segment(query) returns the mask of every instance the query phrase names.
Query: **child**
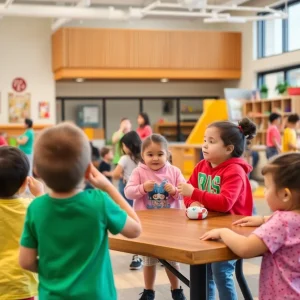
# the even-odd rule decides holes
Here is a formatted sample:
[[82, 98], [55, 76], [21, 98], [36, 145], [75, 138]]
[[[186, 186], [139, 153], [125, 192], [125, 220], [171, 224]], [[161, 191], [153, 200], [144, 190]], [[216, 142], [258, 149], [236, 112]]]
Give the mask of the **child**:
[[299, 117], [297, 114], [293, 114], [289, 116], [287, 122], [286, 127], [284, 130], [282, 145], [282, 151], [283, 153], [288, 152], [295, 151], [299, 150], [299, 147], [297, 145], [297, 136], [296, 129], [298, 126], [299, 121]]
[[247, 217], [233, 223], [234, 225], [245, 226], [262, 226], [255, 230], [249, 237], [242, 236], [226, 228], [212, 230], [201, 237], [202, 240], [215, 239], [222, 239], [225, 244], [237, 255], [243, 258], [248, 258], [263, 255], [260, 275], [259, 294], [259, 299], [265, 300], [270, 299], [283, 299], [296, 300], [300, 299], [300, 269], [299, 265], [300, 257], [300, 233], [299, 229], [300, 219], [300, 153], [288, 153], [275, 158], [267, 165], [263, 168], [262, 172], [264, 176], [266, 189], [265, 196], [271, 210], [274, 212], [271, 217]]
[[[142, 144], [141, 154], [143, 162], [139, 163], [138, 167], [134, 169], [126, 186], [125, 190], [125, 194], [129, 199], [133, 199], [135, 210], [157, 209], [164, 208], [180, 208], [180, 197], [176, 186], [180, 183], [185, 181], [179, 169], [172, 165], [167, 161], [168, 157], [168, 145], [165, 138], [157, 134], [153, 134], [144, 140]], [[151, 300], [155, 298], [154, 288], [156, 264], [158, 263], [158, 259], [150, 257], [143, 257], [144, 265], [144, 273], [145, 287], [140, 300]], [[184, 300], [186, 299], [181, 288], [177, 277], [167, 269], [165, 269], [171, 284], [172, 299], [177, 300]], [[175, 262], [168, 262], [174, 267], [179, 271], [179, 264]]]
[[6, 135], [7, 136], [5, 132], [0, 132], [0, 146], [7, 146], [8, 144], [6, 139]]
[[[254, 137], [256, 130], [256, 126], [249, 119], [245, 118], [240, 121], [238, 126], [230, 122], [216, 122], [209, 125], [205, 132], [202, 151], [204, 156], [204, 160], [200, 161], [194, 170], [188, 182], [179, 185], [179, 191], [184, 197], [184, 202], [186, 207], [193, 206], [204, 206], [209, 210], [240, 215], [251, 216], [253, 207], [253, 199], [248, 174], [253, 168], [241, 157], [244, 153], [247, 141]], [[220, 300], [238, 299], [237, 298], [234, 282], [232, 276], [234, 272], [236, 260], [214, 263], [212, 263], [209, 269], [209, 299], [215, 299], [215, 283], [218, 289]]]
[[35, 197], [43, 194], [43, 185], [32, 177], [27, 177], [30, 169], [29, 162], [25, 154], [16, 147], [2, 146], [0, 150], [0, 243], [0, 299], [24, 299], [33, 300], [37, 293], [37, 277], [32, 273], [24, 270], [18, 265], [19, 242], [22, 232], [27, 208], [32, 200], [23, 198], [19, 195], [24, 192], [28, 185], [31, 192]]
[[[125, 187], [127, 183], [132, 172], [137, 166], [140, 161], [141, 157], [140, 153], [141, 151], [141, 139], [135, 131], [131, 131], [123, 136], [120, 142], [122, 146], [122, 150], [124, 154], [119, 161], [118, 164], [113, 172], [113, 177], [116, 179], [122, 179]], [[137, 255], [133, 255], [132, 261], [130, 265], [130, 270], [139, 270], [142, 266], [142, 259]], [[133, 206], [133, 201], [126, 198], [124, 194], [124, 190], [120, 192], [130, 205]]]
[[[81, 129], [69, 123], [62, 123], [42, 131], [36, 141], [34, 167], [35, 171], [44, 181], [51, 190], [51, 192], [35, 199], [28, 208], [21, 244], [19, 260], [21, 266], [25, 269], [39, 273], [39, 300], [52, 299], [82, 299], [113, 300], [117, 299], [108, 247], [108, 230], [113, 234], [120, 233], [129, 238], [134, 238], [140, 235], [141, 228], [138, 218], [135, 213], [110, 182], [92, 165], [91, 160], [90, 146], [87, 138]], [[88, 178], [93, 185], [101, 190], [82, 190], [78, 187], [85, 177]]]
[[120, 127], [118, 131], [115, 132], [112, 137], [112, 143], [115, 147], [114, 152], [113, 164], [117, 165], [118, 162], [121, 156], [121, 151], [120, 140], [124, 135], [125, 134], [130, 131], [132, 126], [130, 120], [127, 118], [122, 118], [120, 123]]
[[113, 155], [112, 151], [111, 149], [107, 147], [103, 147], [100, 152], [100, 154], [102, 158], [102, 160], [99, 165], [99, 168], [98, 168], [101, 173], [106, 176], [107, 179], [112, 182], [111, 161], [112, 163]]
[[271, 113], [269, 117], [269, 122], [270, 124], [267, 131], [267, 136], [266, 143], [267, 147], [266, 152], [267, 159], [269, 159], [273, 156], [278, 155], [281, 151], [281, 136], [279, 128], [280, 127], [281, 119], [281, 115], [280, 115], [276, 113]]
[[140, 113], [138, 116], [137, 121], [139, 128], [138, 126], [137, 130], [136, 130], [141, 139], [142, 140], [143, 140], [152, 134], [152, 129], [150, 125], [150, 123], [149, 116], [145, 113]]

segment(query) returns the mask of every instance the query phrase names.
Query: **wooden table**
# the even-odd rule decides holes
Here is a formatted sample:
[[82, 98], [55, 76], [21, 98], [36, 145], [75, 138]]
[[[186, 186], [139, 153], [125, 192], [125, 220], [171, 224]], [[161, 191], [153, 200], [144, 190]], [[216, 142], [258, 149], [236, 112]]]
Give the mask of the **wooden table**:
[[143, 231], [140, 237], [136, 239], [128, 239], [120, 235], [114, 236], [110, 236], [109, 240], [110, 244], [110, 249], [123, 252], [155, 257], [164, 260], [176, 261], [190, 265], [190, 300], [206, 299], [207, 293], [207, 280], [206, 265], [209, 263], [229, 260], [238, 258], [226, 245], [219, 241], [200, 241], [199, 237], [209, 230], [224, 227], [229, 228], [240, 234], [247, 236], [255, 229], [243, 227], [232, 226], [232, 222], [241, 218], [241, 216], [225, 215], [220, 213], [210, 212], [207, 218], [201, 221], [188, 220], [185, 215], [185, 211], [176, 209], [161, 209], [159, 210], [152, 210], [138, 211], [137, 213], [142, 223]]

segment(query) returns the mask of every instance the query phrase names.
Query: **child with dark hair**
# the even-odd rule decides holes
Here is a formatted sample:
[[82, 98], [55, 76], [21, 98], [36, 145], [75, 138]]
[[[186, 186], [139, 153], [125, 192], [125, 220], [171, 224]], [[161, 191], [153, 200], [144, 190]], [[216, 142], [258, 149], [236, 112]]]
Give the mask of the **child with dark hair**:
[[111, 164], [113, 157], [113, 153], [111, 149], [107, 147], [103, 147], [100, 152], [100, 154], [102, 159], [99, 165], [99, 167], [98, 169], [108, 180], [112, 182], [112, 177]]
[[4, 146], [0, 148], [0, 241], [0, 299], [24, 299], [33, 300], [37, 293], [37, 276], [31, 272], [23, 270], [18, 263], [19, 241], [21, 236], [27, 209], [32, 200], [23, 198], [21, 195], [28, 186], [31, 193], [35, 196], [39, 196], [44, 193], [43, 186], [40, 182], [31, 177], [27, 177], [30, 168], [28, 159], [24, 153], [15, 147]]
[[149, 117], [147, 113], [145, 113], [143, 112], [138, 115], [137, 121], [139, 128], [138, 126], [137, 130], [136, 130], [141, 139], [142, 140], [143, 140], [152, 134], [152, 129], [150, 125], [150, 122]]
[[282, 143], [282, 152], [290, 152], [299, 150], [300, 148], [297, 144], [297, 134], [296, 130], [298, 126], [299, 122], [299, 115], [297, 114], [293, 114], [288, 117], [286, 127], [284, 130], [283, 138]]
[[[180, 208], [180, 196], [177, 187], [180, 183], [185, 182], [185, 180], [179, 169], [168, 162], [169, 153], [167, 140], [162, 135], [154, 134], [147, 137], [143, 142], [141, 152], [142, 162], [139, 163], [138, 167], [134, 169], [126, 186], [125, 190], [125, 194], [129, 199], [133, 199], [135, 210], [160, 209], [165, 208], [169, 209], [176, 208]], [[158, 263], [158, 259], [151, 257], [143, 256], [144, 270], [144, 275], [145, 287], [140, 300], [151, 300], [155, 299], [155, 293], [154, 289], [156, 265]], [[171, 286], [172, 299], [177, 300], [186, 300], [178, 278], [166, 268], [166, 272], [168, 276]], [[179, 271], [179, 263], [172, 261], [170, 264]]]
[[[113, 234], [120, 233], [128, 238], [134, 238], [140, 235], [141, 227], [137, 215], [109, 181], [91, 164], [91, 154], [89, 141], [81, 129], [70, 123], [62, 123], [45, 130], [39, 134], [35, 146], [34, 170], [37, 175], [42, 178], [51, 191], [47, 194], [37, 198], [30, 204], [27, 213], [21, 243], [19, 261], [22, 268], [39, 274], [39, 299], [81, 299], [116, 300], [117, 298], [108, 246], [108, 230]], [[98, 189], [84, 191], [79, 187], [84, 178], [88, 178], [91, 184]]]
[[271, 113], [269, 117], [269, 122], [270, 124], [267, 131], [266, 145], [267, 145], [266, 151], [266, 155], [269, 160], [272, 156], [278, 155], [281, 151], [281, 136], [279, 128], [280, 127], [281, 119], [281, 115], [280, 115], [276, 113]]
[[265, 198], [273, 214], [269, 217], [257, 216], [243, 218], [233, 223], [233, 225], [243, 226], [260, 226], [248, 237], [241, 236], [227, 228], [215, 229], [206, 233], [201, 239], [206, 240], [211, 239], [215, 240], [222, 239], [225, 244], [238, 256], [244, 258], [250, 258], [263, 255], [260, 274], [259, 293], [259, 299], [283, 299], [296, 300], [300, 299], [300, 269], [299, 265], [300, 257], [300, 233], [299, 229], [300, 219], [300, 153], [288, 153], [274, 158], [263, 168], [262, 172], [265, 182]]
[[[255, 124], [245, 117], [237, 125], [230, 122], [215, 122], [208, 126], [204, 135], [204, 142], [202, 150], [204, 157], [195, 168], [188, 182], [179, 185], [179, 192], [184, 196], [184, 200], [186, 207], [195, 206], [204, 206], [209, 210], [240, 215], [251, 216], [253, 208], [253, 201], [251, 188], [248, 175], [253, 168], [242, 158], [248, 141], [255, 137], [256, 129]], [[208, 267], [209, 285], [209, 299], [215, 299], [215, 286], [217, 284], [220, 300], [237, 300], [237, 296], [233, 278], [233, 274], [235, 269], [235, 260], [213, 263]]]

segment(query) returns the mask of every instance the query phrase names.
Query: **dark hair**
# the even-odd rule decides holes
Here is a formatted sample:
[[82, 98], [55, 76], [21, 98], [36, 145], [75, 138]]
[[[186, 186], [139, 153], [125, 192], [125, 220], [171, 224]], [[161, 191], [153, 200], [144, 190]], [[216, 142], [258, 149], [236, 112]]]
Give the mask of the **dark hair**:
[[100, 152], [101, 157], [104, 158], [111, 150], [111, 149], [107, 147], [103, 147]]
[[143, 113], [139, 113], [139, 117], [140, 115], [144, 120], [144, 125], [143, 123], [142, 127], [149, 125], [150, 127], [150, 121], [149, 117], [147, 113], [141, 112]]
[[232, 153], [232, 157], [241, 157], [244, 152], [246, 147], [247, 141], [253, 139], [256, 133], [256, 125], [251, 121], [247, 118], [243, 118], [242, 120], [238, 122], [238, 125], [228, 121], [215, 122], [209, 125], [208, 128], [213, 127], [217, 127], [220, 131], [220, 136], [223, 141], [225, 146], [233, 145], [234, 149]]
[[0, 197], [10, 197], [16, 194], [26, 179], [28, 175], [30, 168], [29, 162], [25, 154], [16, 147], [6, 146], [2, 146], [0, 149]]
[[268, 164], [263, 167], [262, 171], [262, 175], [267, 175], [265, 174], [271, 173], [275, 184], [277, 189], [286, 188], [300, 192], [300, 153], [286, 153], [288, 154], [283, 154], [275, 157], [268, 162]]
[[87, 137], [81, 129], [69, 122], [65, 122], [58, 125], [45, 129], [39, 134], [34, 147], [34, 167], [37, 175], [43, 179], [47, 186], [56, 192], [69, 192], [80, 184], [83, 179], [86, 171], [91, 161], [91, 149]]
[[96, 161], [100, 159], [100, 156], [99, 149], [93, 145], [93, 144], [90, 140], [91, 153], [92, 161]]
[[142, 142], [138, 134], [134, 131], [130, 131], [121, 138], [120, 143], [122, 151], [125, 155], [122, 145], [124, 143], [126, 147], [130, 150], [131, 154], [130, 155], [131, 159], [136, 163], [138, 163], [141, 159], [141, 146]]
[[32, 128], [33, 124], [33, 121], [30, 119], [26, 118], [25, 120], [25, 124], [29, 127], [27, 128]]
[[296, 124], [299, 120], [299, 115], [297, 114], [293, 114], [289, 116], [288, 117], [288, 122], [294, 124]]
[[167, 155], [168, 161], [172, 163], [172, 156], [168, 149], [168, 143], [166, 139], [162, 135], [158, 134], [153, 134], [149, 136], [144, 140], [143, 140], [141, 152], [143, 153], [147, 147], [148, 147], [153, 143], [161, 145], [163, 149], [167, 152]]
[[277, 113], [271, 113], [269, 117], [269, 122], [272, 123], [276, 120], [282, 118], [280, 117], [282, 116]]

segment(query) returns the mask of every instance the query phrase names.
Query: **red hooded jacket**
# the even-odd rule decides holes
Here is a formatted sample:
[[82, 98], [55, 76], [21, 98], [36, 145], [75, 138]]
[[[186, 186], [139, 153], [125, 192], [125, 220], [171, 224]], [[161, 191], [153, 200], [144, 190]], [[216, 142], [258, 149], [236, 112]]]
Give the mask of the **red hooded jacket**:
[[228, 212], [232, 214], [248, 216], [252, 215], [253, 201], [251, 186], [247, 174], [253, 169], [244, 159], [238, 158], [231, 158], [213, 168], [209, 162], [205, 160], [200, 161], [195, 168], [188, 182], [195, 187], [193, 194], [189, 197], [184, 197], [184, 202], [187, 208], [195, 201], [200, 202], [207, 210], [222, 212]]

